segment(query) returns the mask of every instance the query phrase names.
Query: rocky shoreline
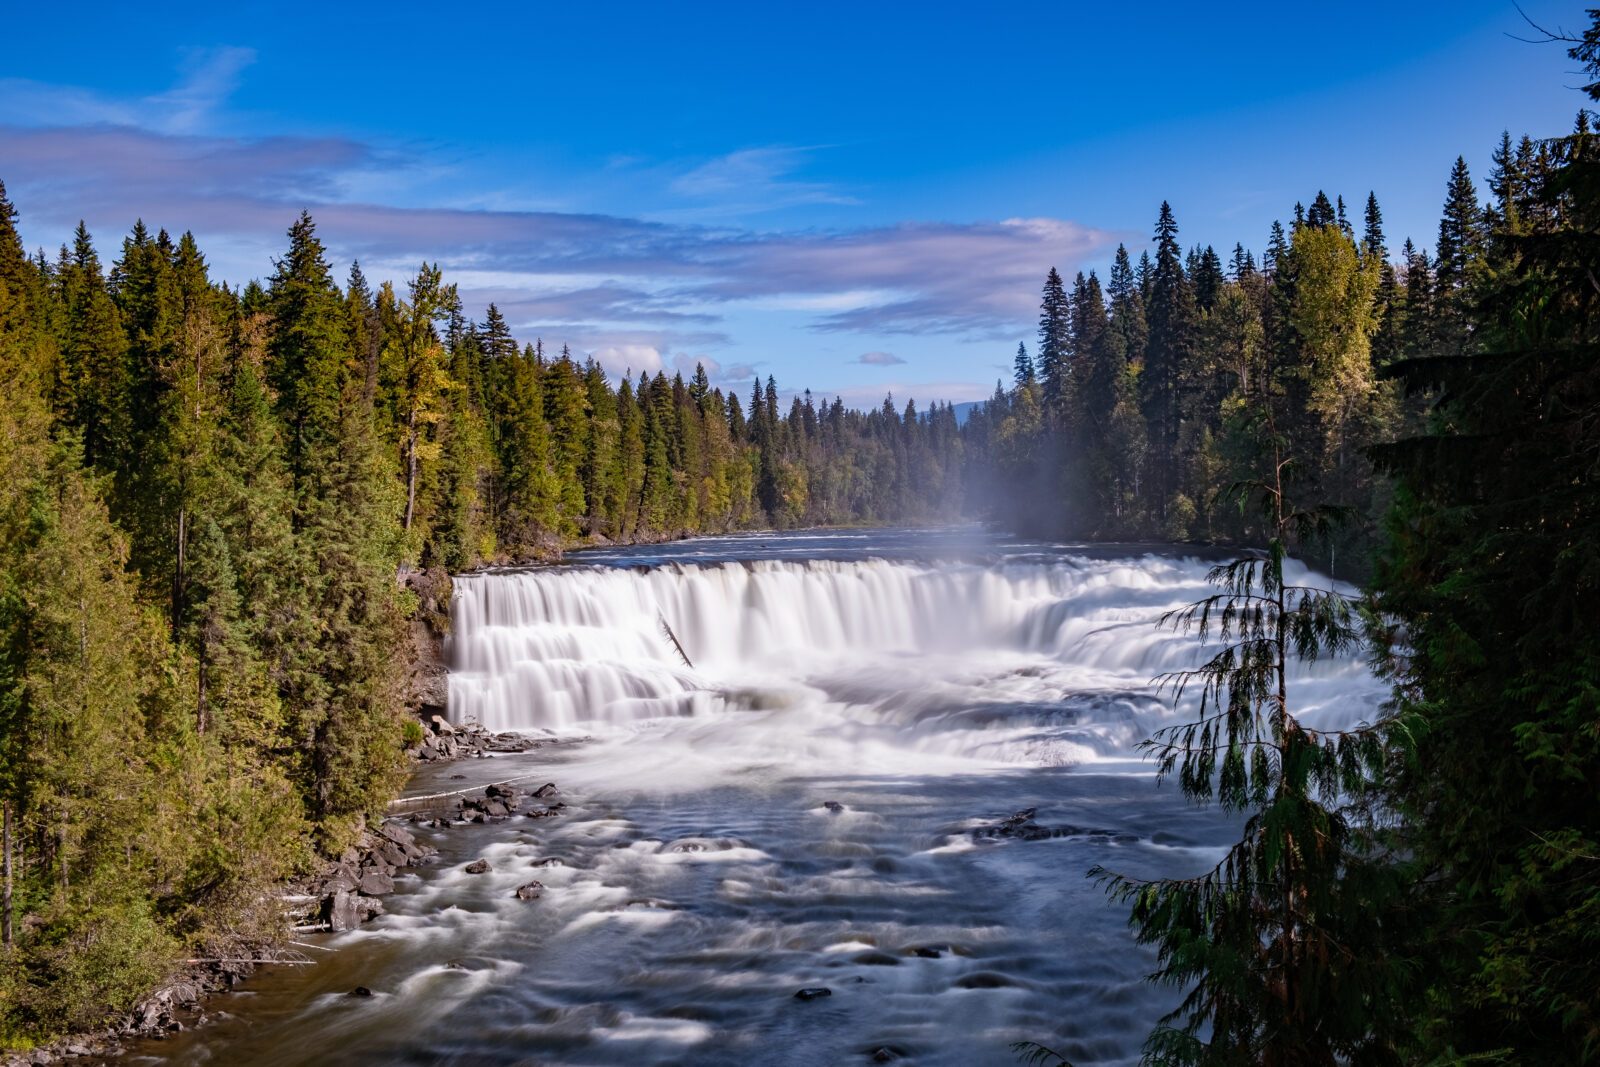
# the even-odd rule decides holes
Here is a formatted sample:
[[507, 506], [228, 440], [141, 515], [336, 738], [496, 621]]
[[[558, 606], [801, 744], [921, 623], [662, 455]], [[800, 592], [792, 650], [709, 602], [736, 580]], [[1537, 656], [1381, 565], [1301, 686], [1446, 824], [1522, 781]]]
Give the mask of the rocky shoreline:
[[[511, 784], [492, 784], [484, 789], [463, 789], [431, 797], [395, 801], [390, 808], [427, 804], [419, 810], [392, 812], [375, 827], [362, 827], [354, 844], [313, 871], [281, 887], [286, 927], [282, 942], [237, 945], [228, 958], [188, 960], [174, 977], [142, 999], [133, 1010], [103, 1030], [70, 1035], [24, 1052], [0, 1053], [0, 1067], [36, 1067], [69, 1062], [105, 1062], [124, 1054], [130, 1042], [161, 1039], [208, 1022], [211, 998], [235, 990], [262, 966], [304, 966], [315, 962], [293, 948], [295, 934], [348, 931], [384, 913], [383, 897], [393, 892], [398, 872], [427, 866], [436, 860], [436, 850], [417, 842], [406, 824], [424, 822], [436, 827], [498, 821], [520, 812], [532, 818], [557, 816], [565, 805], [553, 800], [557, 787], [550, 783], [528, 791]], [[423, 740], [406, 751], [417, 766], [508, 753], [520, 753], [555, 744], [556, 740], [490, 733], [474, 722], [457, 726], [435, 713], [425, 725]], [[523, 812], [523, 806], [534, 799], [553, 802]]]

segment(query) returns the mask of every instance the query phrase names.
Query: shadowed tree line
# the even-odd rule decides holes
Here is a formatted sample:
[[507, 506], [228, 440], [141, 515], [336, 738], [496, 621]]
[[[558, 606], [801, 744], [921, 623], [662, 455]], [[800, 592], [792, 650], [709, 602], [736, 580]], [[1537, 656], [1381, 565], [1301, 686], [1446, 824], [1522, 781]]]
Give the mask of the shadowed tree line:
[[[1583, 112], [1568, 136], [1500, 140], [1484, 205], [1462, 159], [1452, 168], [1433, 255], [1407, 241], [1396, 263], [1387, 250], [1377, 198], [1368, 196], [1359, 231], [1342, 202], [1321, 195], [1273, 232], [1261, 261], [1237, 246], [1226, 266], [1211, 248], [1182, 253], [1172, 210], [1162, 205], [1151, 259], [1118, 254], [1104, 293], [1095, 275], [1047, 279], [1035, 357], [1019, 352], [1015, 379], [968, 426], [969, 457], [996, 489], [983, 503], [1006, 523], [1059, 536], [1220, 540], [1260, 548], [1212, 571], [1217, 593], [1164, 621], [1207, 639], [1210, 659], [1167, 680], [1193, 714], [1147, 741], [1146, 750], [1188, 799], [1239, 813], [1242, 835], [1215, 866], [1186, 878], [1148, 881], [1094, 871], [1158, 959], [1153, 977], [1182, 997], [1143, 1047], [1146, 1064], [1286, 1065], [1600, 1062], [1600, 425], [1600, 140]], [[1299, 663], [1364, 648], [1395, 691], [1376, 721], [1331, 731], [1303, 720], [1288, 681]], [[1292, 553], [1364, 578], [1365, 595], [1289, 581], [1283, 562]], [[1091, 1054], [1072, 1026], [1057, 1040], [1015, 1046], [1024, 1061], [1048, 1065]], [[1583, 36], [1562, 39], [1600, 94], [1600, 10]]]

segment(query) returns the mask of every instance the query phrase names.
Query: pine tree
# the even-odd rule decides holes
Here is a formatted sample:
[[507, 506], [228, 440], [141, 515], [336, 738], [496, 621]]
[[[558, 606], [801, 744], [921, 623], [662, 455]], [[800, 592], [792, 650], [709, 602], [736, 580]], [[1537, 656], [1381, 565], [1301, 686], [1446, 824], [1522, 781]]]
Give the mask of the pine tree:
[[[1179, 702], [1193, 688], [1199, 697], [1193, 721], [1158, 732], [1146, 745], [1163, 777], [1176, 774], [1185, 796], [1246, 814], [1243, 836], [1211, 871], [1183, 880], [1142, 881], [1096, 870], [1114, 897], [1129, 904], [1138, 940], [1156, 946], [1160, 965], [1155, 980], [1188, 990], [1184, 1001], [1147, 1040], [1144, 1060], [1151, 1063], [1332, 1064], [1393, 1058], [1392, 1046], [1404, 1031], [1399, 973], [1384, 954], [1395, 884], [1361, 804], [1383, 759], [1382, 731], [1372, 726], [1337, 734], [1306, 726], [1291, 706], [1289, 678], [1294, 663], [1349, 649], [1360, 640], [1356, 604], [1337, 590], [1292, 583], [1284, 566], [1292, 547], [1326, 527], [1324, 514], [1294, 508], [1285, 492], [1283, 444], [1273, 411], [1281, 399], [1269, 398], [1259, 411], [1257, 428], [1268, 447], [1267, 474], [1241, 487], [1263, 507], [1269, 535], [1265, 551], [1214, 568], [1210, 578], [1220, 591], [1163, 621], [1223, 645], [1203, 666], [1166, 678]], [[1344, 241], [1336, 227], [1324, 232]]]
[[1070, 303], [1060, 275], [1053, 266], [1047, 275], [1041, 300], [1037, 352], [1037, 373], [1042, 389], [1043, 402], [1049, 419], [1058, 419], [1066, 395], [1070, 369]]
[[127, 469], [125, 450], [132, 433], [130, 392], [131, 386], [127, 366], [127, 343], [118, 309], [108, 293], [98, 257], [86, 228], [81, 221], [74, 236], [74, 248], [59, 272], [65, 309], [64, 334], [60, 343], [64, 386], [61, 400], [74, 426], [81, 434], [85, 462], [111, 475]]
[[[1581, 130], [1550, 145], [1552, 166], [1527, 195], [1541, 206], [1526, 216], [1528, 230], [1507, 235], [1507, 268], [1486, 292], [1464, 358], [1408, 360], [1392, 370], [1408, 387], [1437, 397], [1426, 433], [1377, 449], [1380, 466], [1397, 484], [1397, 504], [1388, 521], [1390, 543], [1377, 575], [1377, 608], [1396, 625], [1386, 661], [1395, 675], [1404, 730], [1395, 733], [1404, 755], [1387, 804], [1403, 817], [1405, 855], [1414, 857], [1428, 930], [1416, 941], [1425, 1015], [1412, 1060], [1593, 1063], [1600, 1026], [1600, 969], [1595, 944], [1600, 897], [1600, 816], [1594, 803], [1596, 677], [1600, 675], [1600, 631], [1592, 623], [1600, 565], [1600, 499], [1594, 491], [1594, 456], [1600, 444], [1600, 294], [1593, 285], [1600, 263], [1600, 149], [1594, 134]], [[1600, 72], [1600, 18], [1595, 19], [1569, 52], [1593, 80]], [[1453, 239], [1474, 218], [1464, 182], [1448, 223]], [[1447, 278], [1460, 285], [1467, 238], [1451, 250]]]
[[1027, 352], [1024, 342], [1019, 342], [1016, 354], [1014, 358], [1014, 383], [1019, 387], [1033, 383], [1036, 379], [1035, 364]]
[[338, 436], [346, 340], [346, 322], [339, 293], [333, 283], [323, 248], [310, 215], [304, 212], [289, 230], [290, 247], [284, 258], [278, 261], [267, 294], [272, 321], [269, 349], [269, 382], [276, 393], [278, 414], [289, 428], [286, 444], [290, 468], [298, 484], [308, 487], [315, 483]]
[[1149, 485], [1158, 518], [1172, 535], [1186, 535], [1185, 502], [1181, 499], [1179, 441], [1179, 426], [1184, 406], [1184, 382], [1195, 353], [1198, 312], [1193, 290], [1183, 270], [1177, 236], [1178, 229], [1169, 205], [1163, 201], [1156, 229], [1157, 252], [1147, 309], [1149, 336], [1140, 382], [1150, 448]]
[[1463, 157], [1458, 157], [1450, 176], [1435, 256], [1434, 277], [1434, 326], [1439, 353], [1451, 355], [1463, 353], [1470, 343], [1469, 311], [1474, 288], [1479, 282], [1484, 250], [1483, 215], [1478, 203], [1476, 190]]

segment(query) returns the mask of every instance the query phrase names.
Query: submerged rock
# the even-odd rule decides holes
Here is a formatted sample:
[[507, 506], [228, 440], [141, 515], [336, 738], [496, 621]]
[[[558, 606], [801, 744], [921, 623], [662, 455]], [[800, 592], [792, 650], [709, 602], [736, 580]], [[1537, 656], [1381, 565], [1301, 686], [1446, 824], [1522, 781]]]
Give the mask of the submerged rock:
[[825, 997], [831, 997], [832, 993], [831, 989], [827, 987], [809, 987], [801, 989], [794, 994], [794, 998], [803, 1001], [809, 1001]]
[[353, 998], [369, 998], [373, 996], [373, 992], [368, 987], [362, 986], [357, 986], [350, 991], [347, 995]]

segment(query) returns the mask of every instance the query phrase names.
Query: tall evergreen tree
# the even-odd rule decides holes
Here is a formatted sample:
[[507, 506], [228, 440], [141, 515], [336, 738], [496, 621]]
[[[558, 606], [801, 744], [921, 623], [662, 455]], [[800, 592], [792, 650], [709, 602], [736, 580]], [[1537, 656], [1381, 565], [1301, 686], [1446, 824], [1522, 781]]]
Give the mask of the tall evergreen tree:
[[1479, 206], [1476, 189], [1463, 157], [1458, 157], [1450, 175], [1435, 255], [1433, 308], [1436, 339], [1441, 354], [1454, 355], [1466, 351], [1470, 340], [1469, 310], [1474, 288], [1479, 282], [1484, 249], [1483, 214]]
[[1027, 352], [1024, 342], [1019, 342], [1017, 350], [1013, 363], [1014, 369], [1013, 378], [1015, 385], [1020, 387], [1036, 381], [1036, 374], [1034, 362]]
[[1177, 237], [1178, 228], [1169, 204], [1162, 202], [1155, 235], [1157, 251], [1147, 307], [1149, 336], [1140, 383], [1150, 446], [1149, 481], [1158, 517], [1178, 536], [1186, 534], [1185, 504], [1180, 500], [1178, 434], [1183, 405], [1183, 379], [1194, 356], [1198, 311], [1192, 287], [1184, 272]]
[[1037, 372], [1048, 418], [1058, 417], [1065, 398], [1070, 370], [1070, 328], [1071, 307], [1062, 278], [1053, 266], [1048, 273], [1043, 288], [1038, 329]]

